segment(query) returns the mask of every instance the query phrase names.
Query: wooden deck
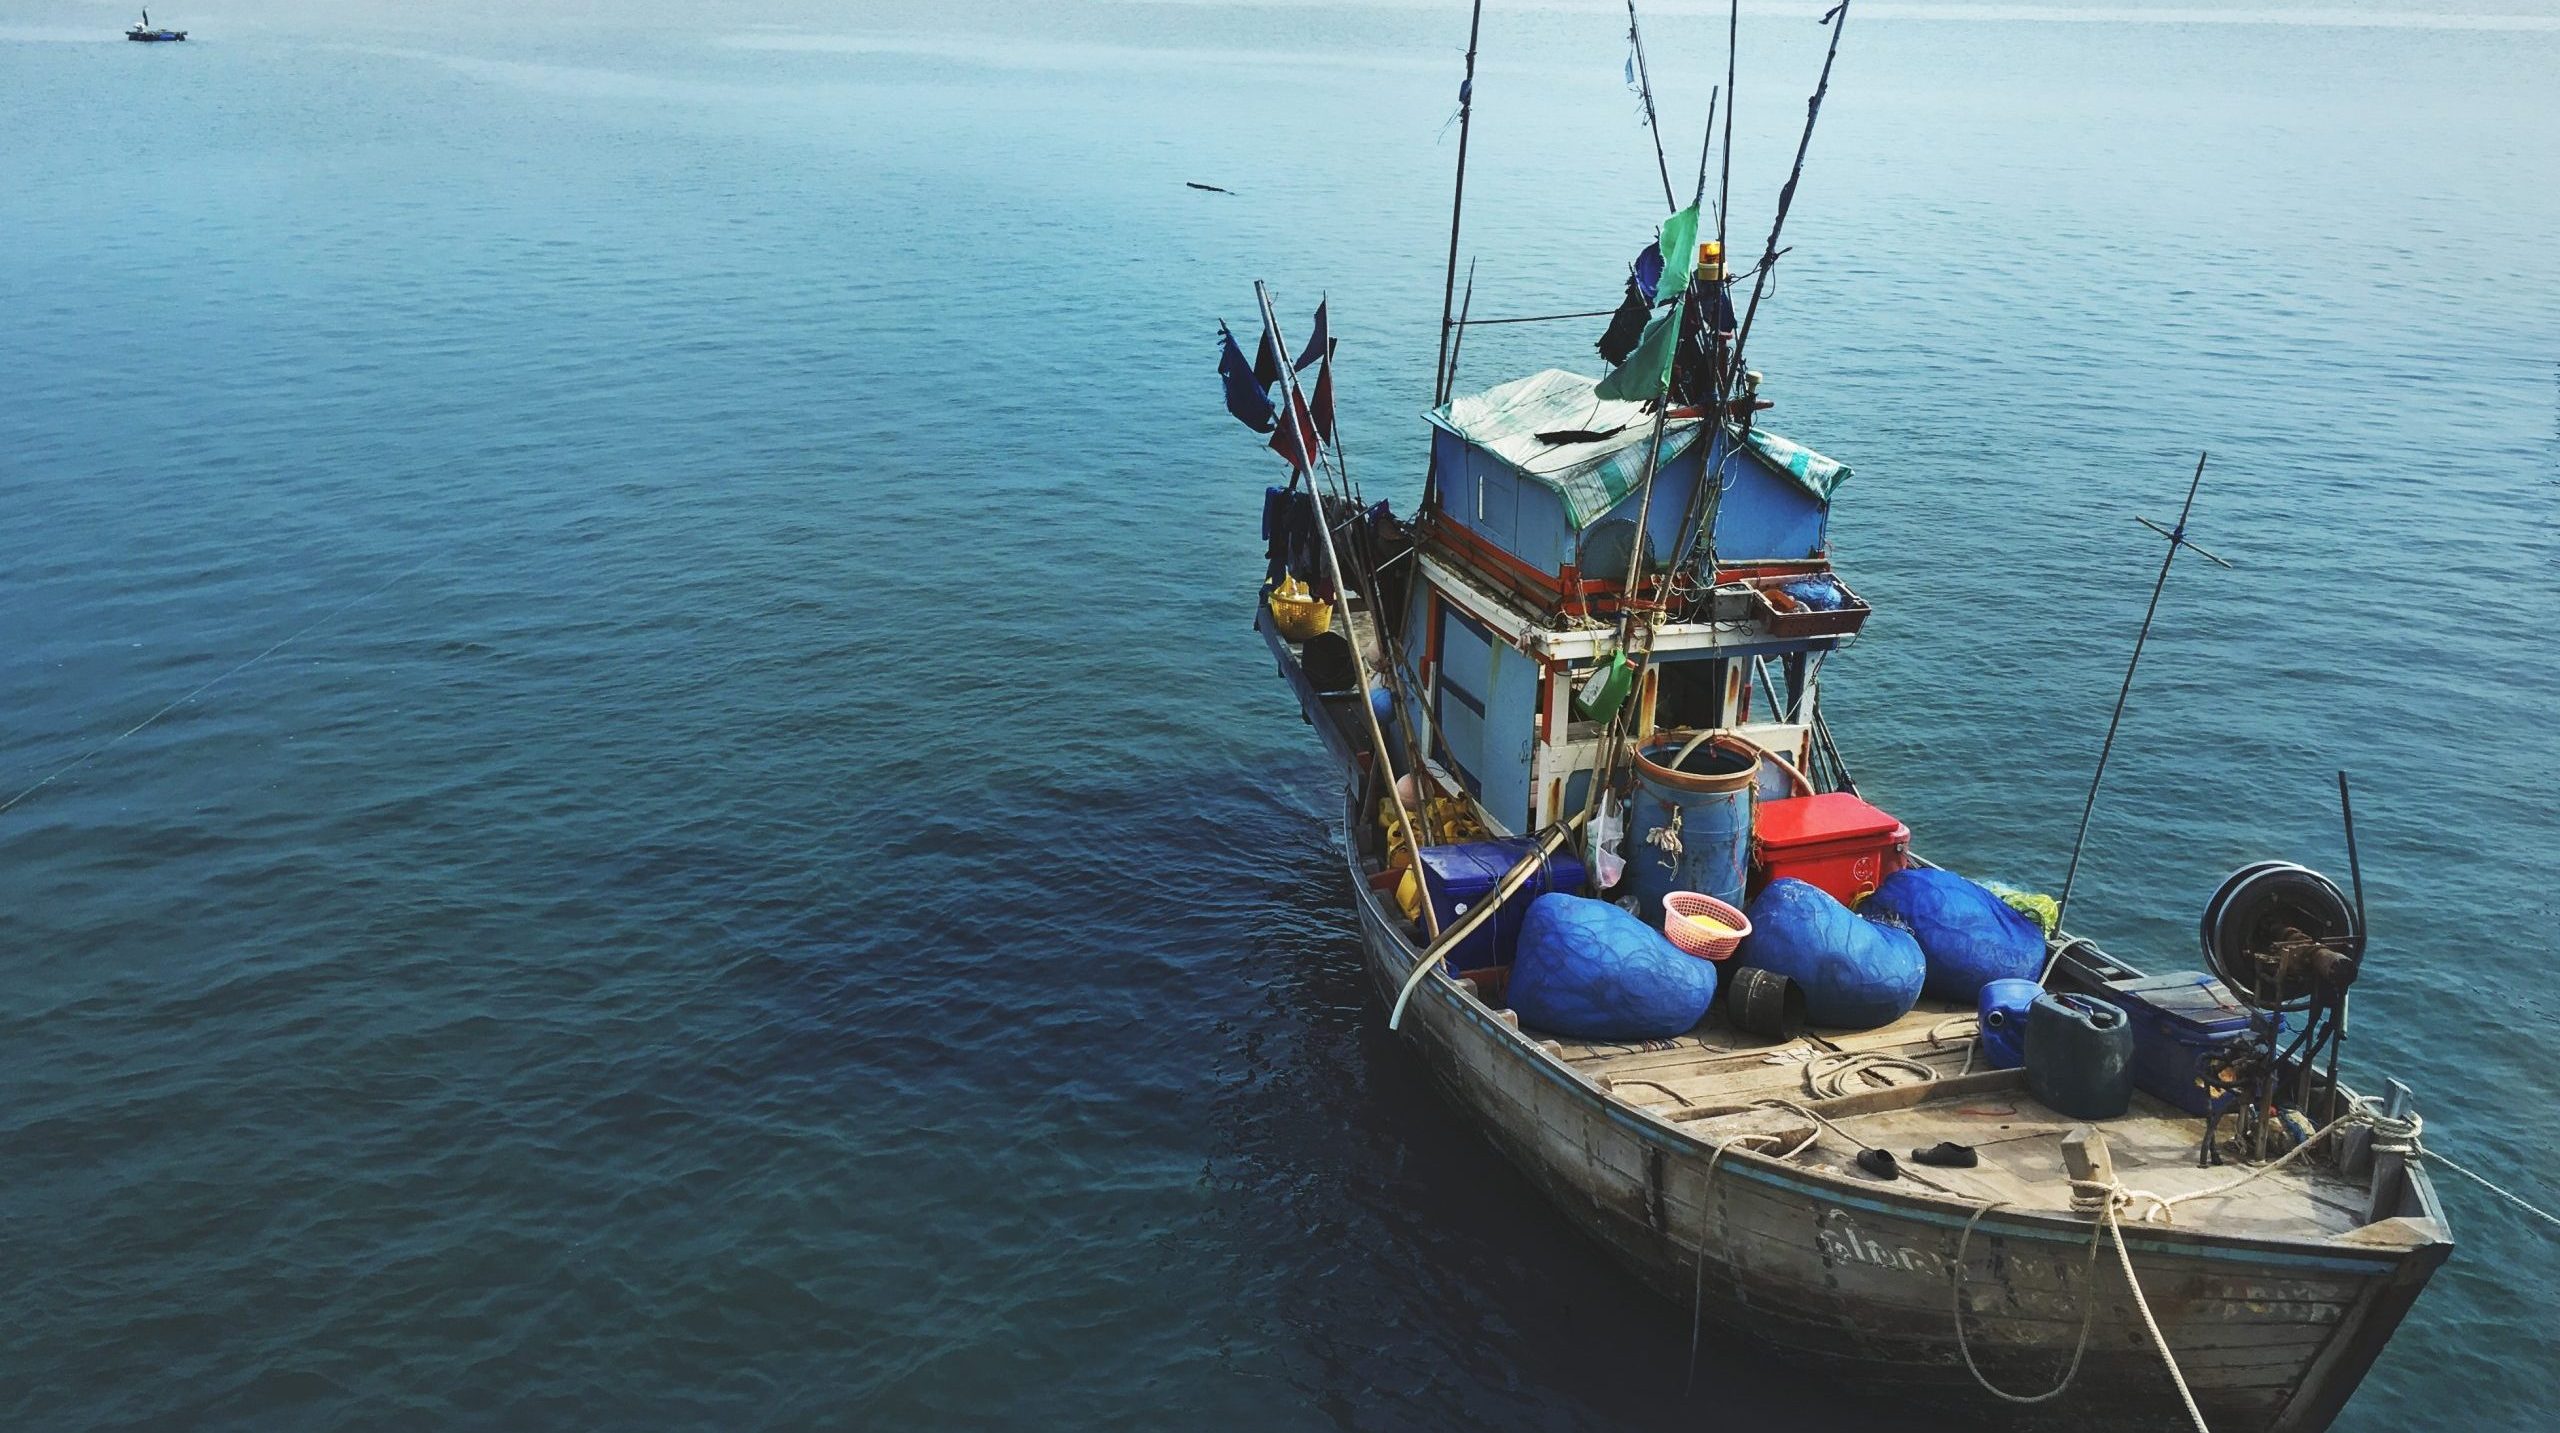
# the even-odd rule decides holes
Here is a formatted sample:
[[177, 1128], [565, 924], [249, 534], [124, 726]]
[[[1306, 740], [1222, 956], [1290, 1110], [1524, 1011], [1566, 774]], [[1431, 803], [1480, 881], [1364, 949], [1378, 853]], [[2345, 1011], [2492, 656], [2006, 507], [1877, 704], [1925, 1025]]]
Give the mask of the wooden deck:
[[[1810, 1031], [1786, 1041], [1751, 1036], [1725, 1025], [1720, 1008], [1694, 1031], [1676, 1040], [1637, 1045], [1557, 1042], [1565, 1064], [1629, 1106], [1714, 1139], [1726, 1130], [1812, 1131], [1814, 1122], [1758, 1102], [1785, 1099], [1832, 1122], [1794, 1162], [1878, 1183], [1852, 1162], [1862, 1145], [1890, 1149], [1902, 1163], [1902, 1180], [1969, 1201], [2064, 1213], [2071, 1203], [2059, 1142], [2078, 1123], [2034, 1101], [2019, 1071], [1991, 1072], [1981, 1065], [1971, 1013], [1940, 1002], [1928, 1002], [1890, 1025], [1867, 1031]], [[2235, 1233], [2308, 1238], [2345, 1233], [2362, 1224], [2365, 1186], [2306, 1161], [2221, 1197], [2179, 1205], [2178, 1218]], [[2197, 1167], [2202, 1120], [2139, 1092], [2127, 1116], [2102, 1122], [2119, 1178], [2128, 1187], [2171, 1197], [2228, 1182], [2247, 1170], [2242, 1166]], [[1832, 1055], [1887, 1055], [1915, 1061], [1935, 1073], [1933, 1082], [1899, 1067], [1853, 1073], [1836, 1097], [1818, 1098], [1807, 1088], [1808, 1071]], [[1982, 1163], [1974, 1169], [1913, 1165], [1909, 1153], [1946, 1141], [1974, 1147]]]

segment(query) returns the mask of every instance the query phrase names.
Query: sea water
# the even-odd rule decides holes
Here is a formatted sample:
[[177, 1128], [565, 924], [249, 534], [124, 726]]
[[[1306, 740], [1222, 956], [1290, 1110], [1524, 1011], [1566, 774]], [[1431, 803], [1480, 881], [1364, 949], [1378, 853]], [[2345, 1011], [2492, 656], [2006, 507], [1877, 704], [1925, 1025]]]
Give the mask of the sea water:
[[[1293, 339], [1328, 298], [1350, 469], [1372, 496], [1412, 501], [1442, 295], [1463, 5], [724, 6], [171, 0], [186, 45], [129, 46], [109, 5], [0, 0], [0, 802], [0, 1005], [0, 1422], [10, 1427], [1665, 1427], [1696, 1420], [1936, 1428], [1928, 1406], [1843, 1407], [1713, 1337], [1688, 1388], [1688, 1320], [1615, 1270], [1434, 1095], [1360, 979], [1330, 775], [1248, 626], [1270, 454], [1217, 404], [1216, 321], [1253, 338], [1253, 279], [1270, 280]], [[1970, 874], [2053, 890], [2150, 583], [2199, 450], [2212, 453], [2190, 532], [2234, 568], [2184, 558], [2170, 581], [2094, 823], [2073, 923], [2156, 969], [2194, 960], [2194, 916], [2224, 872], [2264, 856], [2345, 872], [2333, 774], [2351, 771], [2374, 936], [2346, 1068], [2416, 1086], [2433, 1145], [2548, 1202], [2556, 1196], [2553, 628], [2560, 625], [2560, 26], [2543, 0], [2166, 8], [2134, 4], [1857, 4], [1752, 344], [1776, 430], [1854, 465], [1831, 529], [1840, 566], [1879, 615], [1823, 675], [1845, 755], [1930, 855]], [[1609, 308], [1665, 205], [1613, 7], [1489, 6], [1461, 237], [1479, 319]], [[2447, 1175], [2459, 1247], [2340, 1426], [2529, 1429], [2560, 1399], [2549, 1231]], [[1818, 2], [1746, 10], [1729, 234], [1739, 265], [1760, 253], [1826, 41]], [[1671, 177], [1686, 192], [1724, 47], [1718, 6], [1644, 7]], [[1582, 321], [1473, 329], [1461, 383], [1597, 365]]]

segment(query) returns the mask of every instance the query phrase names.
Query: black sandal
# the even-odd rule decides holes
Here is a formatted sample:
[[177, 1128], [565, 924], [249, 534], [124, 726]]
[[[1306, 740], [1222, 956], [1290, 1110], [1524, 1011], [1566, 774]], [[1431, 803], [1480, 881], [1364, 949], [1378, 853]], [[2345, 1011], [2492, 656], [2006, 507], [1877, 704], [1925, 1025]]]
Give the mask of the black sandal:
[[1958, 1168], [1974, 1168], [1980, 1163], [1975, 1148], [1951, 1142], [1943, 1142], [1930, 1148], [1912, 1150], [1910, 1157], [1915, 1163], [1931, 1166]]
[[1890, 1150], [1879, 1148], [1871, 1148], [1860, 1151], [1854, 1161], [1857, 1166], [1881, 1179], [1890, 1180], [1899, 1178], [1900, 1173], [1895, 1157]]

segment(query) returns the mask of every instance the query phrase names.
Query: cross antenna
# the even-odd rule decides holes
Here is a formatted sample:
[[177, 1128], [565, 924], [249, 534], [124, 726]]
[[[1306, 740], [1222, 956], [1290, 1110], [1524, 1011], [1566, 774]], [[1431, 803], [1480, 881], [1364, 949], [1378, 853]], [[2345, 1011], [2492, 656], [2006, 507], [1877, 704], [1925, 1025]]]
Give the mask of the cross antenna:
[[[2059, 937], [2073, 892], [2095, 803], [2145, 644], [2174, 560], [2181, 549], [2190, 549], [2227, 570], [2233, 565], [2189, 540], [2186, 533], [2209, 453], [2201, 453], [2176, 525], [2166, 529], [2144, 517], [2136, 520], [2168, 540], [2162, 565], [2110, 720], [2079, 823], [2058, 905], [2054, 930]], [[2044, 975], [2050, 976], [2052, 961], [2048, 961]]]

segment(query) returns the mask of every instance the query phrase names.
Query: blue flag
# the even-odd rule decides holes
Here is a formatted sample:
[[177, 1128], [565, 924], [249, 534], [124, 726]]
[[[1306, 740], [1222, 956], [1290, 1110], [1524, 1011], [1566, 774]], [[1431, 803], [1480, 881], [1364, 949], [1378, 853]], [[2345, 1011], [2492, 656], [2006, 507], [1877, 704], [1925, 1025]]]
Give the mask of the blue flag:
[[1263, 383], [1257, 380], [1253, 365], [1244, 357], [1231, 332], [1221, 323], [1221, 353], [1218, 366], [1229, 411], [1255, 432], [1272, 432], [1276, 425], [1275, 407]]

